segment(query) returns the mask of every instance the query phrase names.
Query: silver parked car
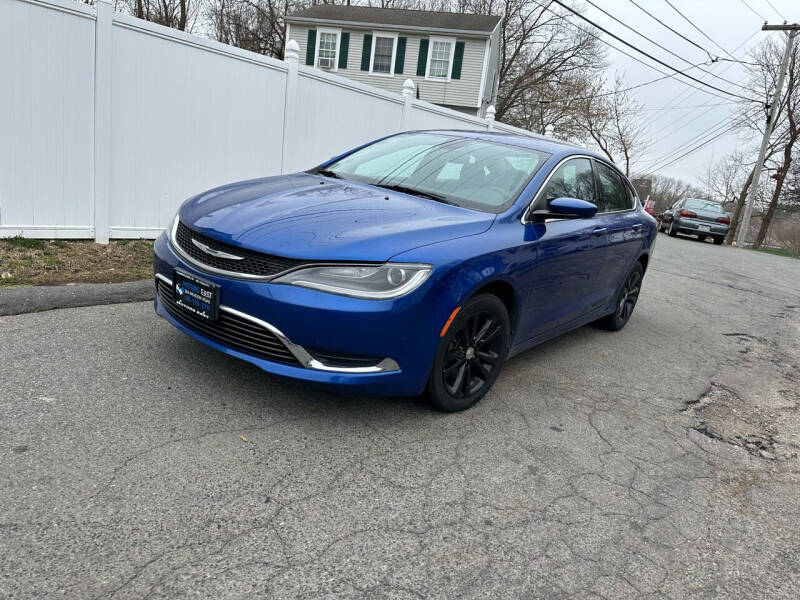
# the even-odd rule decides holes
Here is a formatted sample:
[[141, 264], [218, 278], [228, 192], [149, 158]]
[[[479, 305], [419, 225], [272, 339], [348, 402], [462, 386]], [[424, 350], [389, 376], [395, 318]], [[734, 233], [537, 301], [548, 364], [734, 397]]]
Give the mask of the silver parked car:
[[678, 201], [665, 211], [659, 225], [659, 231], [666, 231], [669, 235], [674, 237], [678, 233], [697, 235], [702, 242], [708, 237], [712, 237], [715, 244], [722, 245], [730, 227], [730, 218], [719, 203], [705, 200], [688, 198]]

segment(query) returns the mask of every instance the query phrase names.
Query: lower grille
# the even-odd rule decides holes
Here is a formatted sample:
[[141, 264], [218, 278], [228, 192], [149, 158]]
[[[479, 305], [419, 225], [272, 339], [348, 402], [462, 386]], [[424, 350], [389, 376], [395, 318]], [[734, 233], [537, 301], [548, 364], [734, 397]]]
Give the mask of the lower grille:
[[280, 340], [270, 331], [249, 320], [220, 309], [218, 320], [210, 321], [183, 310], [175, 304], [172, 287], [162, 280], [156, 279], [157, 291], [162, 303], [169, 314], [184, 325], [206, 337], [233, 349], [264, 359], [299, 366], [303, 366]]

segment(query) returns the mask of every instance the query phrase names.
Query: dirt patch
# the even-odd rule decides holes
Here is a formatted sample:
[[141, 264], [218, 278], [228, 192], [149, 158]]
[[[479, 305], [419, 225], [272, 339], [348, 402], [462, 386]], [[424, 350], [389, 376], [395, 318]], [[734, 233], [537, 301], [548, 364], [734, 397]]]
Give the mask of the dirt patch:
[[767, 460], [786, 460], [798, 458], [798, 450], [779, 443], [776, 439], [778, 434], [775, 425], [778, 420], [775, 414], [761, 407], [748, 404], [734, 391], [717, 383], [712, 383], [711, 388], [696, 400], [687, 404], [684, 413], [696, 418], [698, 423], [692, 428], [712, 439], [742, 448], [754, 456]]
[[113, 241], [106, 245], [80, 240], [37, 240], [21, 238], [0, 240], [0, 287], [23, 285], [52, 285], [72, 283], [114, 283], [148, 278], [152, 276], [152, 262], [153, 242], [148, 240], [125, 240]]

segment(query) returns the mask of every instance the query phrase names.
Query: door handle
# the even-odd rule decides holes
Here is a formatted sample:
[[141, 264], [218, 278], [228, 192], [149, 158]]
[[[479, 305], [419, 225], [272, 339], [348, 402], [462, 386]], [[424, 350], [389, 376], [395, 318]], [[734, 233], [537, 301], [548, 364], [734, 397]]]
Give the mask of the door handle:
[[607, 228], [603, 227], [596, 227], [592, 232], [593, 235], [602, 235], [607, 233]]
[[640, 225], [642, 224], [637, 223], [632, 226], [632, 230], [635, 231], [640, 231], [642, 226]]

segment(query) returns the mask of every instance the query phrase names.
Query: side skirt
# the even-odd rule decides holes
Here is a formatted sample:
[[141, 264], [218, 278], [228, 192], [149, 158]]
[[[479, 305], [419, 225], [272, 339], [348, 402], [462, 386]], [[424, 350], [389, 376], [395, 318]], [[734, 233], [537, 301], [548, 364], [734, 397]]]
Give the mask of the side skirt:
[[613, 307], [604, 306], [595, 310], [562, 325], [524, 341], [516, 344], [509, 351], [507, 358], [514, 356], [544, 342], [595, 321], [613, 312]]

